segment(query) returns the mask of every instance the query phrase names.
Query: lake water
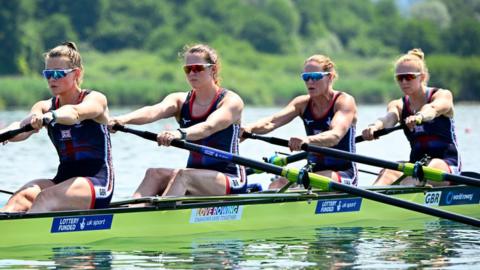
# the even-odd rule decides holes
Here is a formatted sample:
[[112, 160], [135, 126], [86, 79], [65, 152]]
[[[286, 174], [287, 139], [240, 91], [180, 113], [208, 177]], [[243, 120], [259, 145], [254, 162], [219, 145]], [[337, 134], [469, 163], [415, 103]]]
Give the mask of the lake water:
[[[319, 228], [312, 230], [292, 229], [244, 236], [230, 236], [219, 239], [207, 237], [193, 241], [176, 243], [175, 247], [162, 245], [161, 239], [147, 245], [133, 246], [129, 243], [115, 243], [126, 248], [120, 249], [95, 249], [90, 247], [50, 248], [36, 252], [26, 252], [24, 256], [14, 258], [0, 254], [0, 268], [27, 268], [31, 269], [72, 268], [102, 268], [215, 269], [255, 269], [259, 268], [276, 269], [315, 269], [320, 268], [343, 269], [357, 268], [398, 269], [424, 268], [435, 269], [478, 269], [480, 265], [480, 230], [475, 230], [470, 227], [442, 221], [428, 224], [416, 230], [400, 230], [394, 227], [366, 228]], [[112, 135], [113, 158], [116, 175], [115, 200], [128, 198], [139, 184], [147, 167], [184, 167], [188, 153], [184, 150], [174, 148], [159, 147], [154, 143], [129, 134], [117, 133]], [[21, 143], [11, 143], [1, 146], [0, 165], [0, 189], [13, 191], [29, 180], [40, 178], [51, 178], [55, 173], [59, 160], [44, 130]], [[455, 118], [459, 146], [464, 171], [480, 171], [476, 159], [480, 150], [480, 107], [476, 105], [457, 105]], [[364, 142], [357, 144], [357, 153], [377, 158], [395, 161], [408, 159], [409, 146], [400, 130], [373, 142]], [[247, 140], [240, 145], [241, 155], [257, 160], [272, 155], [275, 151], [288, 152], [288, 149], [257, 141]], [[385, 112], [385, 106], [360, 106], [359, 111], [358, 133], [377, 117]], [[268, 135], [286, 138], [292, 135], [304, 135], [304, 130], [300, 119]], [[275, 112], [279, 108], [247, 108], [242, 119], [247, 123]], [[22, 111], [2, 111], [0, 115], [0, 127], [22, 118], [28, 112]], [[170, 119], [137, 128], [156, 132], [166, 128], [176, 128], [177, 124]], [[260, 174], [249, 177], [249, 181], [261, 183], [266, 188], [272, 175]], [[371, 185], [375, 176], [362, 173], [359, 184], [363, 186]], [[379, 168], [361, 165], [360, 169], [377, 172]], [[128, 109], [113, 109], [110, 114], [115, 115], [128, 111]], [[0, 193], [0, 206], [5, 203], [9, 196]], [[299, 167], [304, 163], [298, 162], [290, 166]]]

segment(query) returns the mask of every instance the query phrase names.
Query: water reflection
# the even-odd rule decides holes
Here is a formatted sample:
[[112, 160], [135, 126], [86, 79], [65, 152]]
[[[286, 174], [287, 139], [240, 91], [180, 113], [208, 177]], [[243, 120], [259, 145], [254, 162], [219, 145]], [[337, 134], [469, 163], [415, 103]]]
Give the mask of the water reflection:
[[52, 254], [53, 254], [51, 258], [57, 268], [82, 269], [95, 269], [99, 268], [104, 269], [111, 269], [113, 256], [111, 250], [99, 250], [93, 251], [88, 248], [82, 247], [62, 247], [60, 248], [52, 248]]
[[16, 253], [20, 258], [0, 260], [0, 268], [54, 268], [87, 269], [100, 268], [104, 269], [143, 268], [184, 269], [255, 269], [264, 268], [273, 269], [277, 268], [286, 269], [343, 269], [360, 268], [375, 269], [442, 268], [458, 267], [473, 268], [480, 266], [480, 231], [470, 227], [450, 222], [429, 222], [417, 229], [401, 230], [395, 227], [305, 228], [290, 228], [280, 231], [240, 232], [236, 234], [221, 234], [203, 235], [196, 238], [174, 239], [159, 238], [155, 239], [117, 239], [100, 242], [88, 247], [76, 247], [50, 248], [49, 253], [43, 255], [34, 248], [23, 247], [19, 250], [9, 250], [10, 255], [0, 253], [0, 257], [12, 258]]

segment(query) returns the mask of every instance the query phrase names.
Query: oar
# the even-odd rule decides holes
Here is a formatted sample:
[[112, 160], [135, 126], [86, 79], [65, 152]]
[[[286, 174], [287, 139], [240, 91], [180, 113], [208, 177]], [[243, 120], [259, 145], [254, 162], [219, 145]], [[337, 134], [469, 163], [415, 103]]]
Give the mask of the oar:
[[12, 195], [15, 193], [10, 191], [5, 190], [1, 190], [0, 188], [0, 193], [4, 193], [7, 194]]
[[[310, 144], [303, 144], [301, 148], [305, 151], [319, 153], [337, 158], [365, 164], [399, 171], [408, 176], [415, 176], [415, 175], [420, 167], [424, 177], [427, 179], [440, 182], [443, 181], [447, 181], [480, 187], [480, 179], [467, 176], [455, 175], [447, 173], [438, 169], [422, 166], [417, 167], [417, 165], [412, 163], [402, 163], [383, 160], [360, 155], [336, 149], [317, 146]], [[246, 138], [256, 139], [282, 146], [288, 147], [288, 140], [274, 137], [268, 137], [244, 132], [243, 135]]]
[[32, 131], [33, 129], [33, 128], [30, 123], [26, 125], [17, 129], [7, 131], [1, 134], [0, 135], [0, 143], [2, 143], [24, 132]]
[[[401, 124], [390, 128], [386, 128], [379, 130], [375, 131], [373, 134], [375, 138], [379, 138], [380, 137], [388, 134], [394, 131], [402, 129], [405, 126]], [[360, 135], [355, 137], [355, 143], [357, 143], [365, 141], [363, 137]]]
[[[480, 220], [462, 215], [453, 213], [439, 209], [429, 207], [415, 203], [406, 201], [388, 196], [383, 194], [361, 189], [353, 186], [350, 186], [336, 182], [326, 177], [312, 173], [308, 173], [309, 182], [312, 187], [318, 188], [326, 191], [331, 190], [339, 191], [358, 196], [375, 201], [430, 215], [478, 227], [480, 227]], [[277, 166], [272, 164], [257, 161], [243, 157], [230, 153], [212, 148], [179, 140], [173, 140], [171, 144], [172, 146], [195, 152], [218, 159], [258, 169], [270, 173], [282, 176], [293, 182], [297, 182], [297, 178], [301, 178], [302, 173], [297, 169]], [[137, 130], [114, 124], [113, 129], [133, 134], [149, 140], [156, 141], [157, 134], [150, 132]]]

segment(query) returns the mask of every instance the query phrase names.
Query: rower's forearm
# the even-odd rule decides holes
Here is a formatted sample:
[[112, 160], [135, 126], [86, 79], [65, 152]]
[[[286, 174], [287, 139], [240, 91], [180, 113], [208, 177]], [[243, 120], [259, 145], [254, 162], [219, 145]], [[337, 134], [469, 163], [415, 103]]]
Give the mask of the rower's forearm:
[[324, 147], [332, 147], [336, 145], [340, 142], [341, 138], [337, 133], [331, 131], [327, 131], [313, 136], [310, 136], [310, 143]]
[[76, 124], [80, 122], [80, 115], [78, 111], [71, 105], [66, 105], [59, 108], [60, 109], [50, 111], [52, 119], [57, 123], [65, 125], [72, 125]]
[[416, 113], [416, 114], [421, 116], [422, 120], [420, 121], [424, 122], [427, 122], [432, 120], [437, 117], [437, 112], [433, 107], [429, 106], [423, 106], [421, 110]]
[[261, 134], [265, 134], [270, 132], [274, 130], [279, 127], [275, 124], [275, 121], [271, 118], [264, 118], [250, 126], [250, 129], [252, 133]]
[[130, 113], [123, 115], [119, 117], [125, 124], [129, 124], [140, 125], [151, 123], [157, 120], [157, 113], [155, 113], [153, 107], [151, 106], [146, 106]]
[[398, 122], [392, 115], [386, 115], [386, 116], [378, 118], [372, 125], [373, 125], [379, 130], [392, 127]]
[[188, 128], [183, 129], [186, 134], [186, 139], [191, 141], [195, 141], [200, 140], [209, 136], [223, 129], [205, 122], [204, 122], [192, 126]]

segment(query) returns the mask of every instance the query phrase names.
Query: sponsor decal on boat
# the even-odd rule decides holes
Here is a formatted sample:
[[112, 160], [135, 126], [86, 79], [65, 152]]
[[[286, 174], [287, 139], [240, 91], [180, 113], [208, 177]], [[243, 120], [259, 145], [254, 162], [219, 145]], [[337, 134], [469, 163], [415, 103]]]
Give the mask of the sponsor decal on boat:
[[208, 207], [204, 208], [192, 209], [190, 220], [190, 223], [213, 222], [217, 221], [236, 220], [240, 220], [242, 215], [243, 210], [243, 206], [234, 205], [236, 206], [228, 206]]
[[342, 212], [352, 212], [359, 211], [361, 207], [362, 199], [363, 198], [349, 198], [347, 199], [336, 199], [322, 200], [318, 200], [315, 212], [317, 214], [335, 213]]
[[60, 217], [55, 217], [52, 222], [51, 233], [58, 233], [80, 231], [105, 230], [110, 229], [112, 224], [113, 214], [103, 215], [82, 216]]
[[467, 204], [480, 204], [480, 189], [476, 188], [468, 187], [469, 188], [461, 187], [458, 188], [452, 188], [445, 192], [439, 191], [426, 192], [425, 197], [425, 205], [436, 206], [462, 205]]
[[428, 206], [437, 206], [439, 205], [442, 193], [441, 191], [436, 191], [432, 192], [427, 192], [425, 195], [425, 200], [424, 204]]

